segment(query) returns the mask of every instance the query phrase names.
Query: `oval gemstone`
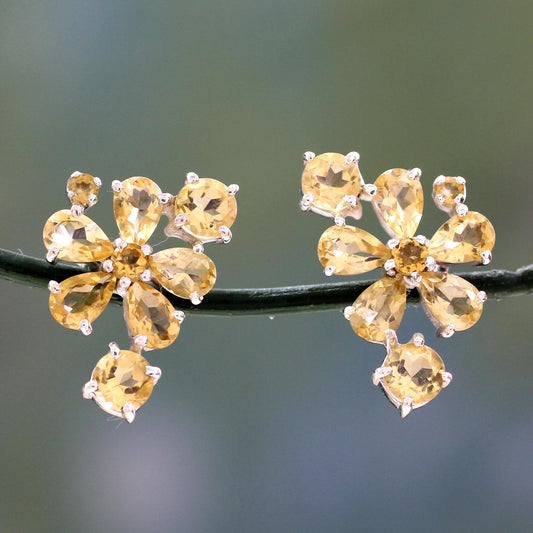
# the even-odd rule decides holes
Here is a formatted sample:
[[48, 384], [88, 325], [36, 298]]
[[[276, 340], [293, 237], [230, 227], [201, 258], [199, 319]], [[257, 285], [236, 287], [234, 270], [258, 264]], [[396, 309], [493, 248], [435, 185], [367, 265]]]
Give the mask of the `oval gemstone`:
[[115, 286], [115, 279], [113, 275], [105, 272], [90, 272], [71, 277], [60, 283], [60, 293], [51, 292], [49, 298], [49, 305], [51, 313], [55, 320], [64, 326], [71, 329], [78, 329], [81, 321], [85, 319], [92, 322], [102, 313], [112, 296]]
[[347, 225], [345, 226], [332, 226], [325, 231], [320, 238], [318, 245], [318, 256], [321, 263], [324, 267], [335, 267], [334, 273], [341, 275], [353, 275], [371, 271], [383, 265], [386, 260], [390, 255], [390, 250], [375, 237], [362, 229]]
[[98, 225], [85, 215], [73, 216], [69, 210], [62, 210], [53, 214], [46, 222], [43, 231], [43, 240], [47, 250], [56, 246], [59, 250], [58, 259], [73, 262], [88, 262], [104, 260], [113, 254], [113, 245]]
[[185, 185], [175, 198], [175, 210], [174, 215], [184, 214], [187, 218], [185, 226], [193, 236], [200, 240], [212, 240], [220, 237], [218, 229], [222, 226], [232, 227], [237, 215], [237, 205], [235, 196], [228, 193], [226, 185], [220, 181], [210, 178], [200, 178], [198, 181]]
[[478, 296], [478, 291], [475, 286], [459, 276], [437, 272], [426, 272], [422, 274], [422, 278], [419, 288], [423, 306], [435, 319], [440, 325], [445, 326], [449, 323], [453, 325], [457, 331], [465, 330], [473, 326], [480, 318], [483, 308], [483, 302]]
[[344, 155], [337, 153], [325, 153], [317, 156], [311, 161], [307, 163], [303, 172], [301, 185], [303, 194], [313, 194], [313, 205], [329, 214], [335, 214], [344, 197], [349, 196], [359, 197], [361, 190], [361, 176], [356, 162], [347, 163]]
[[410, 395], [413, 400], [413, 408], [420, 407], [435, 398], [442, 388], [443, 384], [442, 374], [445, 370], [444, 364], [437, 352], [427, 346], [416, 346], [413, 342], [402, 345], [397, 345], [387, 356], [382, 366], [392, 368], [392, 372], [381, 379], [381, 383], [387, 394], [395, 404], [400, 404]]
[[160, 201], [161, 190], [155, 182], [145, 177], [133, 177], [122, 181], [122, 190], [114, 193], [113, 204], [115, 217], [122, 238], [125, 242], [143, 245], [155, 230], [162, 214], [163, 206]]
[[126, 322], [132, 338], [138, 335], [147, 335], [147, 341], [146, 348], [151, 349], [160, 349], [172, 344], [179, 334], [180, 324], [177, 318], [173, 315], [174, 309], [166, 297], [145, 282], [135, 282], [129, 288], [124, 302]]
[[114, 272], [118, 280], [119, 279], [124, 276], [133, 280], [137, 279], [149, 266], [148, 257], [144, 255], [140, 245], [133, 244], [129, 244], [124, 248], [117, 252], [111, 257], [114, 264]]
[[469, 211], [465, 216], [454, 215], [436, 231], [429, 244], [429, 255], [439, 262], [450, 263], [461, 263], [474, 261], [481, 262], [481, 253], [486, 250], [491, 251], [495, 243], [495, 232], [493, 226], [487, 218], [478, 212]]
[[121, 416], [122, 409], [126, 403], [131, 403], [136, 410], [148, 400], [154, 387], [154, 378], [146, 374], [146, 369], [148, 362], [144, 357], [132, 351], [122, 349], [119, 356], [115, 358], [111, 352], [107, 354], [99, 360], [94, 369], [91, 377], [98, 385], [94, 393], [94, 401], [107, 412], [116, 411], [115, 415]]
[[195, 253], [191, 248], [172, 248], [157, 253], [150, 256], [150, 268], [157, 281], [167, 290], [179, 297], [189, 299], [192, 293], [197, 292], [199, 296], [203, 296], [211, 290], [216, 280], [216, 268], [211, 259], [202, 253]]
[[417, 229], [422, 216], [424, 202], [422, 186], [419, 180], [410, 177], [408, 171], [404, 169], [392, 169], [385, 172], [378, 177], [375, 183], [377, 191], [372, 200], [375, 211], [388, 228], [390, 236], [413, 237]]
[[66, 189], [71, 203], [80, 205], [86, 208], [93, 205], [97, 202], [97, 196], [100, 188], [92, 175], [85, 173], [75, 173], [68, 179]]
[[350, 317], [350, 323], [356, 334], [368, 341], [379, 343], [385, 343], [385, 333], [387, 329], [397, 330], [401, 322], [406, 307], [406, 288], [403, 282], [390, 277], [386, 277], [369, 286], [357, 299], [353, 305], [355, 311]]

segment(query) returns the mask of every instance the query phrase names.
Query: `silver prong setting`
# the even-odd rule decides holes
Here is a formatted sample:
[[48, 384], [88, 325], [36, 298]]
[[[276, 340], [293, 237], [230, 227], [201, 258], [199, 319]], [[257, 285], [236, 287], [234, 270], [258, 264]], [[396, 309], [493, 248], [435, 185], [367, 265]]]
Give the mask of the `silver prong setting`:
[[455, 332], [455, 327], [453, 324], [449, 323], [445, 325], [440, 325], [437, 329], [436, 333], [437, 337], [444, 338], [450, 338]]
[[93, 180], [96, 186], [99, 188], [102, 186], [102, 182], [100, 178], [98, 177], [94, 177]]
[[188, 220], [186, 215], [182, 213], [179, 213], [174, 219], [174, 225], [179, 228], [180, 227], [184, 226], [186, 224]]
[[418, 287], [422, 279], [422, 277], [420, 273], [415, 271], [411, 273], [403, 278], [406, 286], [409, 289], [413, 289]]
[[194, 305], [198, 305], [202, 302], [203, 298], [196, 290], [189, 295], [189, 298], [192, 304]]
[[58, 256], [60, 251], [58, 247], [54, 246], [51, 246], [48, 250], [46, 256], [46, 261], [50, 263], [54, 263]]
[[123, 185], [121, 181], [119, 180], [113, 180], [111, 184], [111, 187], [114, 193], [117, 193], [121, 191], [123, 187]]
[[443, 372], [441, 373], [442, 381], [442, 388], [445, 388], [449, 386], [453, 379], [453, 377], [452, 373], [448, 372]]
[[59, 283], [58, 282], [54, 280], [50, 280], [48, 284], [48, 288], [50, 292], [51, 293], [55, 294], [59, 294], [61, 292], [61, 288]]
[[460, 217], [463, 217], [467, 215], [469, 210], [467, 205], [463, 203], [459, 203], [458, 205], [457, 203], [455, 210], [456, 214]]
[[492, 260], [492, 252], [489, 250], [485, 250], [480, 254], [482, 266], [483, 265], [488, 265]]
[[74, 178], [82, 175], [83, 174], [79, 171], [75, 171], [69, 176], [72, 178]]
[[412, 336], [411, 341], [415, 346], [420, 347], [424, 346], [425, 342], [425, 339], [423, 334], [421, 333], [416, 333]]
[[304, 194], [302, 198], [300, 203], [300, 207], [302, 211], [307, 211], [311, 208], [314, 198], [314, 196], [310, 193], [306, 193], [308, 194]]
[[410, 169], [408, 172], [409, 177], [414, 180], [419, 180], [422, 175], [422, 172], [420, 168], [415, 167], [415, 168]]
[[70, 209], [71, 213], [74, 217], [78, 217], [82, 215], [84, 213], [85, 209], [82, 205], [78, 204], [73, 204]]
[[229, 195], [234, 196], [239, 192], [239, 185], [235, 184], [231, 184], [227, 187], [227, 191]]
[[192, 248], [194, 253], [200, 254], [204, 252], [204, 245], [201, 243], [196, 243]]
[[121, 351], [117, 343], [115, 342], [110, 342], [108, 346], [111, 354], [116, 359], [120, 357]]
[[123, 250], [127, 246], [127, 242], [120, 238], [118, 238], [113, 241], [113, 243], [115, 252], [119, 252]]
[[311, 161], [316, 157], [316, 154], [315, 153], [310, 151], [307, 151], [303, 154], [302, 159], [304, 166]]
[[351, 316], [355, 313], [355, 307], [353, 306], [346, 306], [343, 311], [344, 318], [347, 320], [350, 320]]
[[194, 184], [198, 182], [200, 178], [199, 177], [195, 172], [188, 172], [186, 176], [185, 183], [187, 185], [189, 185]]
[[94, 398], [94, 394], [98, 388], [98, 384], [95, 380], [91, 380], [86, 383], [85, 384], [82, 390], [82, 395], [84, 399], [89, 399], [89, 400]]
[[384, 264], [384, 268], [386, 275], [390, 277], [394, 277], [396, 274], [396, 267], [394, 259], [393, 260], [392, 258], [387, 260]]
[[476, 296], [478, 302], [482, 304], [486, 302], [488, 297], [485, 291], [479, 291]]
[[220, 237], [220, 242], [227, 244], [231, 242], [232, 238], [232, 233], [228, 226], [223, 225], [218, 228], [218, 230]]
[[172, 201], [173, 195], [169, 193], [161, 193], [159, 196], [159, 200], [161, 204], [166, 205]]
[[391, 367], [379, 367], [373, 372], [372, 377], [372, 383], [376, 386], [378, 386], [381, 380], [387, 376], [392, 372], [393, 368]]
[[102, 264], [102, 268], [105, 272], [109, 273], [113, 272], [114, 268], [114, 264], [112, 260], [110, 259], [106, 259]]
[[144, 256], [148, 256], [152, 255], [153, 251], [153, 249], [151, 245], [147, 244], [143, 244], [141, 247], [141, 250], [144, 255]]
[[400, 408], [400, 413], [402, 418], [406, 417], [410, 414], [413, 409], [413, 397], [409, 395], [402, 402]]
[[158, 382], [161, 377], [162, 373], [161, 369], [159, 367], [147, 365], [145, 369], [146, 373], [146, 375], [152, 377], [154, 381], [154, 386]]
[[134, 405], [130, 402], [128, 402], [123, 405], [122, 411], [124, 418], [128, 423], [132, 423], [135, 419], [136, 411]]
[[358, 164], [358, 163], [360, 159], [360, 155], [357, 151], [352, 151], [347, 154], [346, 153], [345, 160], [346, 164], [354, 164], [352, 163]]
[[132, 282], [131, 278], [127, 277], [128, 276], [124, 276], [119, 279], [117, 286], [116, 291], [121, 297], [125, 297], [127, 293], [127, 291], [130, 286]]
[[324, 273], [327, 277], [331, 277], [335, 272], [336, 268], [334, 265], [329, 265], [324, 268]]
[[80, 322], [78, 327], [82, 334], [86, 336], [90, 335], [92, 332], [92, 326], [88, 319], [82, 319]]
[[335, 215], [334, 220], [335, 225], [340, 226], [344, 226], [346, 222], [344, 217], [340, 216], [336, 216]]
[[140, 279], [145, 282], [149, 282], [150, 281], [152, 277], [152, 273], [150, 269], [145, 269], [140, 275]]
[[172, 314], [178, 321], [180, 324], [181, 325], [185, 319], [185, 315], [186, 316], [184, 312], [180, 310], [175, 310]]

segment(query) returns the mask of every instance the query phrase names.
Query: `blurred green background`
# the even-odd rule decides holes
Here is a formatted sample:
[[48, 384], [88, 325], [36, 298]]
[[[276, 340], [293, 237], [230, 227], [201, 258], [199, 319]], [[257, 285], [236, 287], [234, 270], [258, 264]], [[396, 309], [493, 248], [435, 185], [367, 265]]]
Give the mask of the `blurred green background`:
[[[449, 1], [309, 0], [157, 2], [1, 0], [0, 5], [0, 111], [1, 247], [43, 257], [42, 226], [51, 213], [68, 205], [63, 188], [72, 170], [88, 171], [104, 180], [99, 203], [89, 213], [113, 239], [116, 235], [110, 192], [110, 181], [136, 175], [152, 177], [164, 191], [177, 193], [188, 170], [240, 185], [239, 212], [230, 246], [208, 245], [205, 249], [217, 264], [219, 288], [272, 286], [324, 282], [316, 254], [317, 239], [331, 221], [298, 210], [302, 152], [360, 151], [363, 177], [370, 182], [390, 167], [421, 167], [427, 204], [420, 230], [429, 237], [446, 217], [430, 202], [431, 182], [440, 173], [467, 177], [469, 206], [489, 217], [498, 232], [493, 267], [515, 269], [531, 261], [532, 76], [532, 1]], [[109, 307], [89, 338], [58, 326], [49, 314], [46, 291], [2, 281], [0, 532], [179, 532], [529, 531], [533, 523], [531, 299], [524, 296], [488, 302], [477, 326], [448, 340], [437, 339], [421, 308], [409, 308], [399, 333], [404, 343], [413, 331], [422, 331], [456, 379], [434, 402], [403, 421], [370, 381], [370, 374], [382, 361], [385, 351], [358, 338], [338, 312], [260, 317], [223, 318], [189, 315], [174, 346], [148, 354], [149, 361], [163, 368], [163, 378], [132, 426], [111, 418], [80, 396], [81, 387], [111, 340], [128, 345], [120, 307]], [[367, 204], [360, 226], [385, 239]]]

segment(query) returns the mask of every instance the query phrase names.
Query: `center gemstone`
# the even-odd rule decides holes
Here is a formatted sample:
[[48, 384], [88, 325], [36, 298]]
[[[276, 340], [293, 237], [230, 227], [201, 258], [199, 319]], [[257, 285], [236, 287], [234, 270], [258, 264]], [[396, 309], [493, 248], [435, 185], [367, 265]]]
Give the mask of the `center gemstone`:
[[400, 240], [399, 244], [390, 252], [395, 262], [397, 272], [404, 275], [408, 275], [414, 272], [421, 272], [425, 270], [426, 266], [426, 260], [428, 256], [427, 246], [420, 243], [416, 240], [412, 238], [405, 238]]
[[115, 253], [112, 258], [114, 265], [114, 271], [117, 278], [127, 277], [133, 280], [139, 278], [143, 271], [148, 268], [148, 259], [144, 254], [140, 246], [135, 244], [128, 244], [125, 248]]

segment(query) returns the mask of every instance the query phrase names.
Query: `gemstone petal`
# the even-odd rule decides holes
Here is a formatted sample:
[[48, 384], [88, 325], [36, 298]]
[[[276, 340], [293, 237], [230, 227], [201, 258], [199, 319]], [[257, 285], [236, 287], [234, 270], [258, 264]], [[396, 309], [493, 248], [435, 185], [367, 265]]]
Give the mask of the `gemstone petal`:
[[341, 275], [353, 275], [371, 271], [383, 265], [390, 256], [390, 250], [375, 237], [362, 229], [347, 225], [345, 226], [332, 226], [325, 231], [320, 238], [318, 245], [318, 256], [321, 263], [324, 267], [335, 267], [334, 273]]
[[157, 290], [144, 282], [134, 282], [128, 290], [124, 303], [125, 307], [124, 314], [132, 338], [138, 335], [147, 335], [147, 341], [146, 348], [151, 349], [160, 349], [172, 344], [179, 334], [180, 324], [177, 318], [173, 315], [174, 309], [166, 297]]
[[102, 313], [112, 296], [115, 286], [115, 279], [113, 275], [105, 272], [88, 272], [68, 278], [59, 284], [60, 292], [56, 293], [50, 292], [49, 303], [50, 311], [55, 320], [64, 326], [71, 329], [78, 329], [80, 322], [85, 319], [92, 322]]
[[197, 292], [199, 296], [203, 296], [211, 290], [216, 280], [216, 268], [211, 259], [202, 253], [195, 253], [191, 248], [172, 248], [154, 254], [149, 258], [151, 271], [158, 281], [165, 289], [179, 297], [189, 299], [191, 294]]
[[493, 226], [487, 218], [478, 212], [470, 211], [464, 216], [454, 215], [436, 231], [429, 244], [429, 255], [439, 262], [448, 263], [481, 262], [481, 253], [485, 251], [491, 251], [495, 243], [495, 232]]
[[155, 230], [162, 214], [163, 206], [160, 201], [161, 190], [156, 183], [145, 177], [133, 177], [122, 181], [122, 188], [119, 192], [115, 192], [113, 202], [115, 218], [123, 240], [133, 244], [144, 244]]
[[84, 215], [75, 216], [71, 214], [70, 210], [62, 210], [53, 214], [46, 222], [43, 231], [43, 240], [47, 250], [53, 247], [59, 249], [58, 259], [73, 262], [84, 262], [101, 261], [113, 254], [113, 245], [99, 226], [88, 217]]
[[355, 333], [370, 342], [385, 343], [385, 333], [387, 329], [397, 330], [401, 322], [406, 307], [406, 288], [402, 280], [389, 277], [385, 277], [368, 287], [357, 299], [353, 304], [354, 310], [350, 317], [350, 323]]
[[377, 191], [372, 200], [375, 211], [386, 229], [391, 236], [408, 237], [413, 237], [417, 229], [422, 216], [424, 201], [422, 186], [419, 179], [411, 178], [407, 170], [403, 169], [392, 169], [385, 172], [378, 177], [375, 183]]

